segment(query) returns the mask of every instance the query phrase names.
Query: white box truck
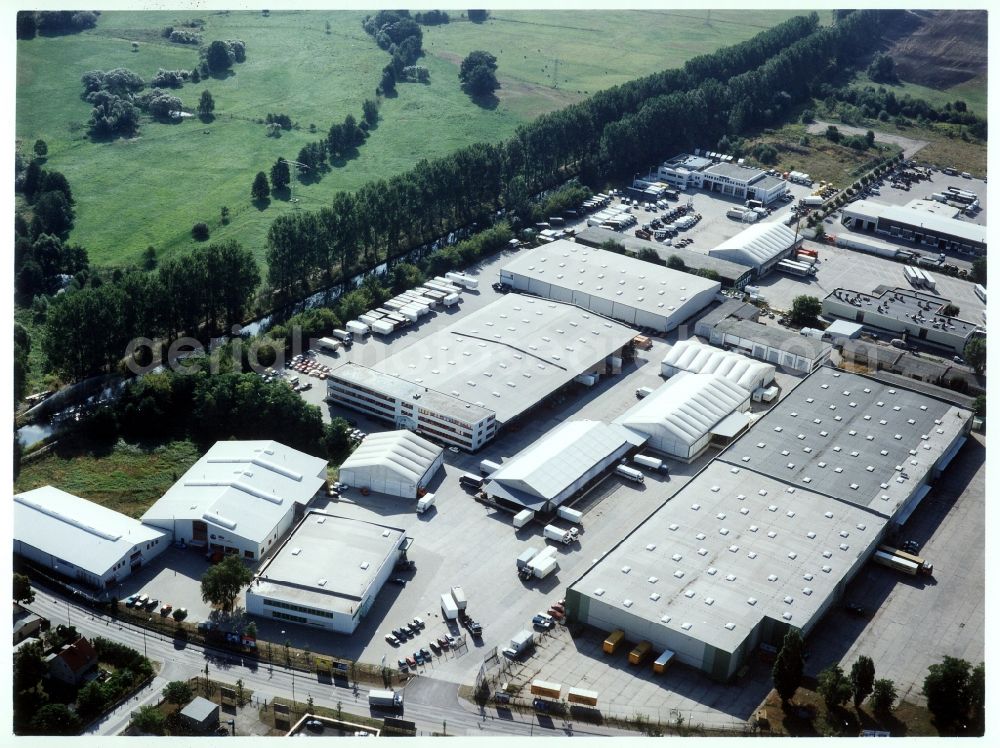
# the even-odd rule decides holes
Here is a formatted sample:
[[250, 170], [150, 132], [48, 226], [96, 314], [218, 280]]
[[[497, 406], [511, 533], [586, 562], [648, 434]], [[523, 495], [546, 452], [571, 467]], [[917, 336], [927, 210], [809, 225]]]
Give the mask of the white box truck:
[[467, 599], [461, 586], [453, 586], [451, 589], [451, 595], [459, 611], [464, 611], [467, 607]]
[[510, 641], [510, 645], [503, 650], [503, 654], [513, 658], [517, 657], [531, 648], [534, 644], [534, 636], [532, 632], [528, 630], [522, 630], [515, 635]]
[[640, 471], [624, 465], [618, 465], [615, 469], [616, 474], [623, 478], [639, 483], [644, 483], [644, 474]]
[[353, 334], [347, 331], [339, 328], [332, 331], [332, 336], [342, 341], [346, 344], [349, 344], [353, 342]]
[[480, 463], [480, 472], [484, 475], [488, 475], [500, 469], [501, 465], [493, 460], [483, 459]]
[[434, 505], [435, 501], [435, 493], [428, 493], [418, 499], [416, 506], [416, 513], [424, 513]]
[[440, 301], [447, 307], [452, 307], [456, 306], [459, 302], [460, 298], [457, 293], [452, 293], [444, 296], [444, 298]]
[[369, 703], [370, 707], [377, 707], [395, 709], [401, 709], [403, 706], [403, 693], [379, 689], [374, 689], [369, 692]]
[[661, 459], [642, 454], [637, 454], [631, 460], [636, 464], [648, 468], [659, 471], [663, 470], [663, 462]]
[[441, 606], [444, 617], [448, 620], [456, 620], [459, 614], [459, 610], [453, 597], [450, 592], [441, 595]]
[[533, 561], [531, 566], [534, 578], [545, 578], [559, 569], [559, 565], [557, 559], [553, 557], [548, 556], [538, 561]]
[[537, 556], [539, 552], [537, 548], [528, 548], [517, 557], [516, 566], [519, 571], [527, 567], [532, 560]]
[[543, 536], [547, 539], [553, 540], [567, 544], [571, 543], [574, 538], [570, 532], [551, 524], [545, 526], [543, 530]]
[[535, 512], [529, 509], [525, 509], [515, 515], [513, 521], [515, 528], [522, 528], [534, 519]]
[[360, 336], [364, 336], [370, 333], [369, 326], [363, 322], [358, 320], [352, 320], [346, 323], [347, 330], [353, 334]]
[[557, 516], [567, 521], [578, 525], [582, 525], [583, 513], [569, 507], [561, 506], [557, 510]]

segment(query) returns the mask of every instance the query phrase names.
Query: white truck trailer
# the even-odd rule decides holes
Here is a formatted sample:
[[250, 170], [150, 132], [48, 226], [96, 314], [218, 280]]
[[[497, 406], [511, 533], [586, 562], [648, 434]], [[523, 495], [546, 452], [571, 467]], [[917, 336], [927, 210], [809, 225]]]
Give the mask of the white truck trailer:
[[570, 544], [575, 539], [574, 534], [570, 531], [564, 530], [552, 524], [544, 526], [543, 535], [546, 539], [554, 540], [566, 544]]
[[461, 586], [453, 586], [451, 589], [451, 595], [459, 611], [464, 611], [467, 607], [467, 598]]
[[578, 525], [582, 525], [583, 513], [569, 507], [561, 506], [557, 510], [557, 516], [567, 521]]
[[459, 614], [459, 610], [453, 597], [450, 592], [441, 595], [441, 606], [444, 617], [448, 620], [456, 620]]
[[619, 476], [637, 483], [644, 483], [644, 474], [640, 471], [625, 465], [618, 465], [615, 469], [615, 473]]
[[525, 509], [515, 515], [513, 521], [514, 526], [519, 529], [523, 527], [533, 520], [535, 513], [533, 510]]

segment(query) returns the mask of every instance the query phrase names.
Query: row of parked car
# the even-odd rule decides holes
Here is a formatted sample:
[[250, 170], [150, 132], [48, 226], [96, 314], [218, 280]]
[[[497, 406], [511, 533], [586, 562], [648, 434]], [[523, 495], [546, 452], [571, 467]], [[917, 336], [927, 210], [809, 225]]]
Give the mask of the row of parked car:
[[[165, 616], [170, 615], [173, 610], [173, 606], [169, 603], [165, 603], [161, 605], [159, 600], [148, 595], [136, 593], [127, 597], [125, 601], [126, 607], [151, 611], [158, 609], [161, 616]], [[186, 614], [186, 608], [178, 609]]]

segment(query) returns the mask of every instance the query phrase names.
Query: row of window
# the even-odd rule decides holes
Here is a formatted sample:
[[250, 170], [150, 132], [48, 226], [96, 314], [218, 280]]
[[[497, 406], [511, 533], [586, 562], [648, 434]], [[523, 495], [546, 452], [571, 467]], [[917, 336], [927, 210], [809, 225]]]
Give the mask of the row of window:
[[292, 610], [319, 617], [333, 618], [333, 613], [329, 611], [325, 611], [289, 603], [282, 601], [264, 598], [263, 601], [264, 606], [282, 608], [288, 610]]
[[287, 620], [292, 622], [304, 624], [308, 622], [306, 618], [289, 614], [282, 613], [277, 611], [271, 611], [272, 618]]

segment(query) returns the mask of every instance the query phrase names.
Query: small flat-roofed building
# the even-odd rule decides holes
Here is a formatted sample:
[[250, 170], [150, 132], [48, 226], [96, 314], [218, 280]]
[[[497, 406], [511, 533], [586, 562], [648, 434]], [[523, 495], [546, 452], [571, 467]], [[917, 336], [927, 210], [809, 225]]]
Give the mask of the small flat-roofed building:
[[844, 206], [840, 221], [849, 228], [875, 232], [923, 245], [935, 250], [951, 250], [978, 255], [985, 254], [987, 245], [987, 230], [985, 226], [929, 212], [919, 206], [900, 206], [888, 205], [868, 200], [860, 200]]
[[752, 393], [756, 389], [770, 385], [774, 380], [775, 366], [735, 353], [727, 351], [699, 342], [695, 338], [676, 342], [668, 351], [661, 363], [661, 374], [666, 377], [671, 377], [681, 372], [687, 372], [699, 374], [717, 374]]
[[443, 448], [432, 443], [406, 430], [369, 434], [341, 466], [339, 472], [340, 480], [350, 486], [402, 497], [415, 498], [428, 484], [443, 462]]
[[795, 372], [804, 373], [814, 371], [830, 359], [832, 347], [829, 343], [773, 326], [748, 321], [729, 318], [720, 322], [711, 330], [710, 339], [711, 344], [780, 366]]
[[142, 517], [142, 524], [167, 531], [175, 539], [212, 552], [235, 553], [246, 559], [258, 559], [264, 556], [292, 526], [297, 506], [303, 508], [326, 483], [327, 461], [304, 453], [274, 441], [219, 441], [180, 478]]
[[576, 495], [615, 463], [632, 448], [642, 443], [645, 439], [623, 427], [595, 421], [579, 420], [565, 422], [553, 428], [543, 436], [507, 461], [491, 475], [484, 487], [485, 491], [501, 505], [516, 511], [526, 508], [541, 512], [551, 511]]
[[[732, 414], [749, 411], [751, 393], [720, 375], [679, 372], [613, 421], [648, 438], [647, 446], [682, 461], [692, 461], [713, 441], [714, 430]], [[734, 428], [730, 420], [719, 436], [726, 440], [747, 426], [749, 422], [743, 419], [742, 428]]]
[[607, 241], [614, 241], [625, 246], [626, 250], [636, 254], [645, 249], [653, 249], [665, 262], [672, 256], [678, 257], [690, 270], [710, 270], [718, 274], [719, 280], [723, 288], [741, 289], [753, 279], [753, 270], [743, 265], [682, 247], [664, 245], [654, 241], [647, 240], [595, 226], [581, 230], [573, 237], [577, 244], [598, 248]]
[[436, 441], [474, 451], [492, 439], [500, 426], [520, 416], [575, 380], [594, 385], [607, 371], [620, 371], [624, 350], [636, 336], [634, 330], [578, 306], [519, 294], [509, 294], [411, 345], [371, 368], [349, 363], [335, 369], [328, 378], [328, 397], [336, 403], [377, 417]]
[[724, 682], [734, 675], [762, 642], [779, 648], [786, 630], [794, 626], [807, 637], [880, 541], [887, 519], [860, 507], [715, 459], [678, 493], [585, 572], [566, 592], [566, 608], [569, 619], [607, 632], [623, 629], [629, 642], [651, 641], [654, 654], [671, 649], [677, 660]]
[[604, 250], [591, 248], [561, 239], [518, 256], [501, 269], [501, 281], [518, 290], [577, 306], [640, 328], [650, 328], [667, 333], [711, 303], [721, 288], [720, 282], [710, 280]]
[[832, 291], [822, 300], [822, 313], [884, 330], [948, 349], [951, 353], [962, 354], [969, 339], [975, 335], [983, 334], [982, 329], [975, 323], [944, 315], [940, 312], [950, 303], [947, 299], [928, 293], [903, 288], [887, 289], [873, 294], [838, 288]]
[[199, 732], [205, 732], [217, 728], [219, 724], [220, 705], [200, 696], [196, 696], [193, 700], [186, 705], [180, 712], [182, 721], [190, 728]]
[[757, 199], [768, 205], [787, 191], [787, 183], [781, 178], [770, 175], [760, 168], [732, 162], [732, 157], [713, 153], [705, 155], [680, 154], [658, 166], [655, 177], [681, 189], [699, 188], [718, 193], [740, 200]]
[[780, 260], [790, 257], [801, 245], [804, 237], [779, 221], [770, 221], [752, 224], [747, 228], [716, 247], [708, 251], [709, 255], [747, 266], [755, 269], [757, 277], [761, 277], [771, 270]]
[[863, 330], [863, 325], [841, 319], [837, 319], [824, 330], [824, 339], [828, 339], [835, 344], [848, 340], [859, 338]]
[[246, 592], [246, 611], [256, 616], [315, 627], [337, 633], [352, 634], [372, 605], [401, 555], [407, 540], [402, 529], [310, 510], [277, 551], [259, 568]]
[[877, 379], [824, 367], [802, 381], [718, 458], [730, 464], [751, 469], [784, 481], [793, 486], [835, 497], [883, 516], [898, 524], [903, 524], [962, 445], [971, 426], [971, 413], [948, 403]]
[[170, 536], [160, 529], [149, 527], [136, 520], [82, 498], [66, 493], [50, 485], [14, 495], [13, 526], [14, 553], [58, 574], [84, 583], [99, 590], [112, 587], [165, 550], [170, 543]]
[[681, 154], [661, 164], [656, 173], [657, 178], [661, 179], [674, 186], [685, 190], [691, 187], [700, 187], [702, 183], [701, 178], [701, 172], [713, 163], [710, 158], [688, 154]]

